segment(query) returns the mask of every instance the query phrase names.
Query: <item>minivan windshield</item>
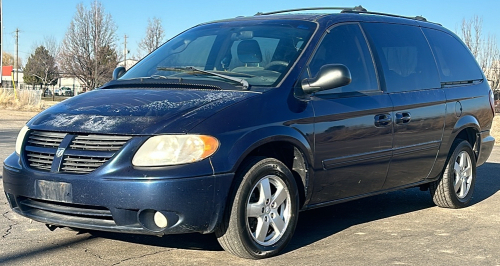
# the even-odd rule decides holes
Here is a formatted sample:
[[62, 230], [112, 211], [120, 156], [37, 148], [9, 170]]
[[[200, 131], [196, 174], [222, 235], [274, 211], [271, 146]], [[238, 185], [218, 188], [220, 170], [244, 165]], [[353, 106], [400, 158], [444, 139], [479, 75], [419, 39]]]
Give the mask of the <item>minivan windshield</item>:
[[265, 21], [254, 20], [250, 21], [242, 21], [222, 22], [207, 24], [195, 27], [175, 37], [150, 54], [125, 73], [119, 80], [128, 80], [142, 78], [181, 80], [185, 79], [206, 80], [215, 80], [232, 84], [245, 89], [249, 86], [274, 86], [280, 82], [298, 57], [316, 28], [316, 23], [304, 21], [282, 20]]

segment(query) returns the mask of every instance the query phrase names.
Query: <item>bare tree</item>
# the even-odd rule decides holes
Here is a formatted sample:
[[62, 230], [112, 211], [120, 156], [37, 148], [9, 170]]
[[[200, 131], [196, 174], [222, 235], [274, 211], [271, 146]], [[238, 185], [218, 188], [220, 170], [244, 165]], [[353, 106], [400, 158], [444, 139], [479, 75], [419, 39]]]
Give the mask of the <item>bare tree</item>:
[[463, 18], [459, 35], [475, 57], [477, 61], [490, 83], [493, 90], [498, 92], [500, 89], [500, 53], [497, 45], [496, 36], [489, 34], [485, 37], [482, 32], [482, 25], [483, 21], [482, 18], [475, 15], [469, 20], [464, 19]]
[[3, 65], [9, 66], [12, 65], [13, 67], [14, 63], [14, 56], [11, 54], [7, 52], [3, 51], [2, 53], [2, 57]]
[[[7, 52], [3, 51], [2, 54], [2, 61], [4, 66], [13, 66], [14, 64], [14, 56], [11, 54]], [[19, 65], [22, 66], [23, 64], [21, 58], [18, 58]]]
[[37, 47], [42, 46], [46, 47], [45, 48], [49, 53], [49, 54], [57, 60], [59, 56], [60, 48], [60, 46], [55, 37], [51, 36], [44, 36], [43, 42], [37, 45]]
[[475, 57], [478, 58], [479, 53], [481, 44], [482, 34], [482, 18], [475, 15], [469, 20], [466, 20], [464, 17], [462, 20], [460, 36]]
[[106, 14], [102, 5], [99, 1], [94, 1], [91, 5], [90, 9], [86, 9], [82, 4], [77, 5], [77, 10], [69, 27], [61, 46], [59, 61], [63, 72], [77, 77], [83, 85], [85, 90], [90, 90], [102, 85], [111, 79], [112, 73], [118, 62], [116, 48], [116, 27], [110, 14]]
[[146, 35], [138, 45], [139, 49], [140, 49], [147, 54], [151, 53], [153, 51], [159, 47], [164, 42], [165, 36], [164, 30], [162, 24], [161, 19], [154, 17], [152, 19], [148, 19], [148, 26], [146, 30]]
[[44, 36], [44, 37], [43, 41], [33, 43], [32, 48], [33, 52], [34, 51], [41, 46], [42, 46], [47, 50], [49, 55], [54, 58], [56, 66], [60, 66], [58, 61], [60, 58], [60, 45], [57, 41], [55, 37], [51, 36]]

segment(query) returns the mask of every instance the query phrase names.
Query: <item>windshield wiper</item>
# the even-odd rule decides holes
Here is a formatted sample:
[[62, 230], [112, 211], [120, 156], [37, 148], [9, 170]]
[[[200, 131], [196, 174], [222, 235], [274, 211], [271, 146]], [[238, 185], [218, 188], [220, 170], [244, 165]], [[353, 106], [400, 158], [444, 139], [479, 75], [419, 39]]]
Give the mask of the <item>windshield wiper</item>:
[[157, 67], [157, 70], [162, 71], [168, 71], [189, 72], [197, 72], [210, 75], [237, 82], [241, 84], [244, 90], [247, 90], [250, 86], [248, 82], [244, 79], [241, 79], [221, 74], [205, 70], [201, 70], [191, 66], [187, 66], [189, 67]]

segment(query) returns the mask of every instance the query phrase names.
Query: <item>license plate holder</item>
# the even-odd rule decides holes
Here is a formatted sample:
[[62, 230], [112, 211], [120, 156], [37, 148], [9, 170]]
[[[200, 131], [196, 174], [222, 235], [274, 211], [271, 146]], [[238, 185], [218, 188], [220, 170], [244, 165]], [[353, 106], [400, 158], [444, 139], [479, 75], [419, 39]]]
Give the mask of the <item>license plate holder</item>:
[[72, 188], [71, 183], [59, 182], [50, 181], [44, 180], [37, 180], [35, 188], [36, 192], [37, 198], [46, 200], [63, 202], [72, 203]]

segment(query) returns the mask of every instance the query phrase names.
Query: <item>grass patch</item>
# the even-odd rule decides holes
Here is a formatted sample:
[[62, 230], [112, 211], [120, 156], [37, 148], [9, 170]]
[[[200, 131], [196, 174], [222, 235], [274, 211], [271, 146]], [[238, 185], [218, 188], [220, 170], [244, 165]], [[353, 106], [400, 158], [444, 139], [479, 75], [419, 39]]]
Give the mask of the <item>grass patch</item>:
[[27, 90], [18, 90], [14, 91], [13, 89], [0, 89], [0, 107], [4, 109], [16, 110], [31, 111], [40, 111], [45, 109], [44, 103], [41, 99], [39, 91]]

